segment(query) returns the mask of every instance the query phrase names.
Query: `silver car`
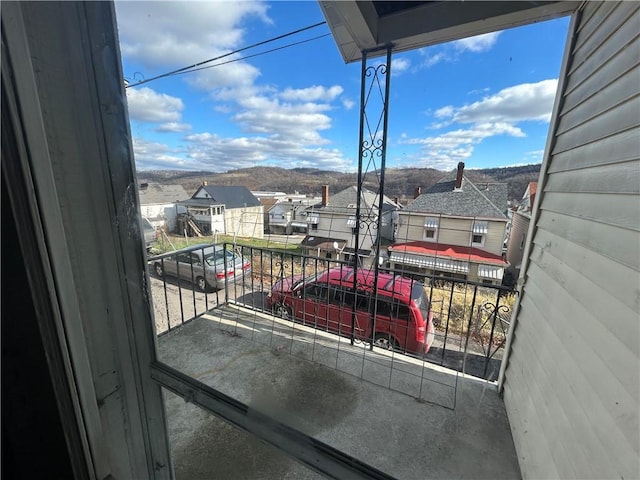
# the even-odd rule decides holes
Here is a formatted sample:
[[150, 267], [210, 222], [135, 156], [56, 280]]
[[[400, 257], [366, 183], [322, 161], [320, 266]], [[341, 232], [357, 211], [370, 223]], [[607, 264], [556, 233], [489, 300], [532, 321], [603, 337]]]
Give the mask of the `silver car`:
[[251, 276], [251, 263], [240, 255], [230, 250], [225, 250], [222, 245], [201, 244], [189, 247], [181, 250], [177, 250], [168, 256], [163, 256], [155, 260], [153, 266], [155, 273], [161, 277], [165, 275], [173, 276], [194, 283], [198, 289], [204, 292], [224, 288], [225, 282], [235, 282]]

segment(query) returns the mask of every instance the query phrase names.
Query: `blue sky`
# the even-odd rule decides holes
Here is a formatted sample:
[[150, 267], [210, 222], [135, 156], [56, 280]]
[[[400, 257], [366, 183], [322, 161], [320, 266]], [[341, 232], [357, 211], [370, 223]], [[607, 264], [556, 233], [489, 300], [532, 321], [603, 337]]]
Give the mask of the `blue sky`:
[[[233, 59], [238, 61], [189, 73], [168, 77], [126, 89], [137, 169], [201, 170], [219, 172], [254, 166], [307, 167], [346, 172], [357, 170], [361, 63], [344, 64], [326, 24], [290, 37], [225, 58], [210, 65]], [[393, 55], [386, 167], [427, 167], [450, 171], [461, 160], [471, 169], [538, 163], [542, 160], [569, 21], [568, 17]], [[253, 1], [217, 2], [125, 1], [116, 5], [124, 77], [130, 84], [209, 59], [325, 20], [316, 1]], [[311, 41], [253, 58], [237, 59], [305, 40]]]

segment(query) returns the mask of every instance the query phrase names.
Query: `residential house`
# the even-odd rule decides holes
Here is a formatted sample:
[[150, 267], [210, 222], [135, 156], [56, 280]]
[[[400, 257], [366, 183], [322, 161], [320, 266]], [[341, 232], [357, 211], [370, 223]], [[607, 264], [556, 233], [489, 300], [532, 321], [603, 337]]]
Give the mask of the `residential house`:
[[395, 268], [433, 275], [438, 275], [500, 285], [506, 265], [502, 253], [507, 224], [507, 185], [503, 183], [492, 183], [474, 184], [464, 174], [464, 163], [460, 162], [455, 170], [426, 191], [415, 198], [400, 214], [400, 230], [397, 237], [403, 239], [388, 247], [390, 265]]
[[[376, 256], [375, 247], [377, 239], [377, 230], [380, 195], [363, 188], [361, 195], [360, 208], [360, 220], [356, 218], [358, 196], [356, 187], [350, 187], [329, 198], [329, 187], [325, 184], [322, 191], [321, 203], [307, 209], [308, 234], [301, 243], [301, 247], [306, 249], [312, 255], [352, 261], [357, 254], [358, 261], [365, 265], [370, 265]], [[398, 211], [400, 206], [385, 196], [382, 201], [382, 217], [381, 242], [387, 243], [394, 240], [397, 227]], [[358, 242], [356, 247], [356, 233]]]
[[[137, 215], [134, 168], [113, 3], [109, 2], [3, 2], [2, 7], [2, 147], [3, 274], [4, 311], [19, 312], [19, 323], [3, 315], [3, 461], [3, 473], [44, 477], [53, 472], [63, 478], [174, 478], [164, 400], [168, 391], [217, 415], [246, 432], [249, 439], [267, 442], [323, 474], [340, 478], [336, 465], [351, 465], [352, 477], [367, 470], [350, 454], [317, 447], [317, 439], [280, 424], [282, 416], [249, 408], [232, 391], [220, 392], [194, 378], [195, 373], [172, 370], [156, 352], [147, 263]], [[640, 148], [640, 83], [639, 3], [635, 2], [486, 2], [418, 2], [320, 1], [327, 22], [346, 61], [358, 61], [364, 52], [384, 54], [386, 44], [396, 52], [451, 41], [566, 15], [572, 16], [523, 260], [521, 278], [499, 381], [523, 478], [639, 478], [640, 334], [638, 288], [640, 281]], [[206, 444], [231, 464], [238, 457]], [[24, 287], [13, 295], [4, 293], [11, 287]], [[188, 415], [205, 415], [195, 408]]]
[[209, 185], [205, 182], [196, 191], [190, 199], [179, 203], [186, 208], [185, 225], [191, 220], [196, 224], [202, 234], [209, 235], [222, 234], [243, 237], [264, 238], [264, 228], [263, 207], [259, 200], [244, 186]]
[[518, 278], [521, 269], [524, 250], [526, 243], [537, 187], [537, 182], [530, 182], [527, 187], [520, 203], [512, 213], [511, 223], [511, 227], [506, 255], [506, 259], [509, 264], [507, 269], [513, 280]]
[[141, 212], [142, 216], [147, 218], [156, 229], [161, 228], [167, 231], [175, 231], [177, 226], [177, 217], [179, 213], [184, 213], [184, 207], [179, 206], [179, 202], [183, 201], [189, 198], [188, 194], [182, 186], [173, 184], [167, 185], [152, 183], [140, 183], [138, 191]]
[[279, 201], [269, 208], [268, 213], [268, 230], [270, 233], [291, 234], [295, 232], [300, 233], [306, 233], [308, 226], [306, 217], [307, 213], [308, 203], [299, 200], [295, 201], [291, 199], [287, 201]]

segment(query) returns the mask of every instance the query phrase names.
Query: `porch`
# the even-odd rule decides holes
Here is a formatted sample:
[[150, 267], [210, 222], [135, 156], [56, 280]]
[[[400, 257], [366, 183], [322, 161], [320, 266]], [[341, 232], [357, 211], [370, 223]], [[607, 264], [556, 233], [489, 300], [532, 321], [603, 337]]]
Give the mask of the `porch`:
[[[319, 328], [274, 317], [265, 307], [266, 294], [278, 279], [302, 271], [313, 276], [336, 262], [256, 248], [240, 247], [241, 255], [252, 260], [252, 273], [214, 293], [195, 292], [192, 282], [165, 277], [150, 276], [156, 324], [158, 359], [170, 367], [235, 400], [251, 411], [301, 432], [395, 478], [520, 478], [520, 472], [504, 404], [497, 392], [496, 380], [502, 354], [500, 339], [507, 334], [503, 323], [504, 299], [499, 288], [438, 279], [428, 287], [436, 328], [435, 340], [428, 355], [420, 357], [373, 347], [367, 340], [343, 337]], [[165, 398], [173, 459], [177, 478], [318, 478], [317, 474], [279, 451], [165, 389]], [[172, 261], [167, 255], [150, 258], [150, 263]], [[500, 308], [488, 308], [487, 293]], [[463, 305], [455, 300], [460, 295], [467, 295]]]
[[[298, 324], [291, 324], [245, 307], [226, 305], [214, 309], [159, 337], [158, 352], [161, 361], [207, 385], [242, 402], [252, 411], [263, 413], [396, 478], [521, 478], [518, 462], [504, 405], [494, 384], [435, 365], [424, 366], [422, 361], [375, 348], [372, 352], [364, 345], [351, 345], [348, 340]], [[320, 478], [317, 474], [272, 447], [237, 429], [166, 390], [165, 398], [174, 466], [177, 479], [220, 478], [270, 479], [275, 478]]]

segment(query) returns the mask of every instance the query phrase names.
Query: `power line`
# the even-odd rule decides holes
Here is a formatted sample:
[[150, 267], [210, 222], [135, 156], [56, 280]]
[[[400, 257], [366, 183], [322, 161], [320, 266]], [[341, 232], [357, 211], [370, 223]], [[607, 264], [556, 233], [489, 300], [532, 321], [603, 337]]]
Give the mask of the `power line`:
[[319, 39], [330, 36], [332, 34], [328, 33], [300, 41], [292, 43], [286, 45], [243, 57], [211, 65], [180, 72], [172, 74], [170, 75], [176, 75], [189, 73], [216, 67], [243, 60], [260, 56], [277, 51]]
[[125, 88], [135, 87], [158, 79], [174, 75], [188, 71], [191, 71], [195, 68], [203, 65], [247, 50], [253, 48], [282, 39], [325, 24], [327, 23], [324, 21], [283, 34], [248, 46], [201, 62], [169, 72], [147, 79], [138, 82], [134, 84], [126, 85]]

